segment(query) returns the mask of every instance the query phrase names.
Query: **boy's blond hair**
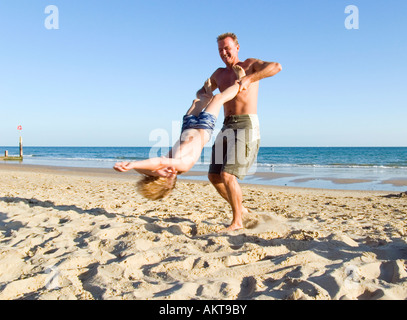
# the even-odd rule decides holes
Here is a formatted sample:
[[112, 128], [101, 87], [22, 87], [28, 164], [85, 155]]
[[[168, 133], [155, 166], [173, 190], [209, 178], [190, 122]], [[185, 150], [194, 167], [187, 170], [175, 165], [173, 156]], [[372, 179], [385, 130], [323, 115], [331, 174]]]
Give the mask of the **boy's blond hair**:
[[152, 200], [156, 200], [161, 199], [169, 195], [174, 188], [177, 180], [176, 175], [173, 179], [169, 179], [165, 177], [151, 176], [145, 176], [137, 182], [137, 189], [140, 194], [146, 198]]

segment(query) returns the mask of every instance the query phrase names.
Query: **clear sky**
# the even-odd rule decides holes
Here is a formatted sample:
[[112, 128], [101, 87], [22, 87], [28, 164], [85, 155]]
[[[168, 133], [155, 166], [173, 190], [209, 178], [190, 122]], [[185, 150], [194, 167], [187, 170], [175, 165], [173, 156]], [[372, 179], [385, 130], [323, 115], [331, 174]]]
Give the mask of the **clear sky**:
[[[241, 47], [239, 56], [241, 60], [251, 57], [282, 63], [283, 71], [274, 77], [261, 80], [258, 111], [261, 125], [262, 146], [407, 146], [407, 18], [407, 1], [403, 0], [284, 0], [242, 1], [148, 0], [0, 0], [0, 146], [18, 145], [17, 125], [22, 125], [25, 146], [151, 146], [156, 144], [151, 135], [158, 128], [171, 134], [206, 78], [223, 65], [217, 51], [216, 35], [229, 31], [237, 34]], [[344, 13], [347, 5], [356, 5], [359, 11], [359, 29], [347, 29], [344, 22], [352, 13]], [[52, 14], [44, 12], [48, 5], [57, 5], [59, 29], [46, 29], [45, 21]], [[219, 117], [217, 128], [221, 127], [223, 116]]]

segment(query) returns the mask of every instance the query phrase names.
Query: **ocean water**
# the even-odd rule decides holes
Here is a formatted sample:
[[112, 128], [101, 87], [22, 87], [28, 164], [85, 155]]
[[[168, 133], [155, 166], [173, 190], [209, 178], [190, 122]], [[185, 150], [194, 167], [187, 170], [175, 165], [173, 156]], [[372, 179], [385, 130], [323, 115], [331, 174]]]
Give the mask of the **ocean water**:
[[[250, 171], [251, 175], [244, 179], [244, 182], [272, 185], [292, 186], [337, 189], [406, 191], [407, 186], [398, 184], [384, 183], [390, 180], [407, 180], [407, 147], [261, 147], [256, 162]], [[135, 161], [157, 156], [165, 156], [169, 149], [165, 148], [137, 147], [24, 147], [24, 159], [22, 164], [75, 167], [110, 168], [118, 161]], [[211, 148], [204, 148], [200, 159], [191, 171], [200, 172], [208, 170], [211, 153]], [[4, 154], [4, 150], [8, 150], [10, 156], [19, 154], [18, 147], [0, 147], [0, 154]], [[200, 179], [207, 179], [206, 177], [197, 175], [189, 178]]]

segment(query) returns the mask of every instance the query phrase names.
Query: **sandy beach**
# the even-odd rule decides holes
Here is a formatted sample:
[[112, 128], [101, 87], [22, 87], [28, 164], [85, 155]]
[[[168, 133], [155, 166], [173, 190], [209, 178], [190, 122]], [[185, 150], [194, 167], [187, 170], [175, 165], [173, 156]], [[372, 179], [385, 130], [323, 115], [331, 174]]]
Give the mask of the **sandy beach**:
[[245, 218], [245, 229], [230, 233], [216, 232], [230, 223], [232, 215], [229, 207], [208, 182], [180, 180], [175, 191], [166, 199], [153, 202], [143, 198], [135, 192], [135, 182], [140, 176], [132, 173], [119, 174], [111, 170], [7, 165], [0, 165], [0, 299], [197, 299], [201, 300], [270, 299], [320, 299], [324, 300], [355, 299], [407, 299], [407, 195], [399, 192], [329, 190], [247, 185], [243, 185], [244, 205], [252, 211]]

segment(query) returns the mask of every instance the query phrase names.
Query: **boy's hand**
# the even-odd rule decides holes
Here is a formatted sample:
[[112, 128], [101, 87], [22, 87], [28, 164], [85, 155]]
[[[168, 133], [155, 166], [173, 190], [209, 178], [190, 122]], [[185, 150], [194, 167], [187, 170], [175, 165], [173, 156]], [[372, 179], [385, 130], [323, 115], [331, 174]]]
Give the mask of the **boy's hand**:
[[121, 163], [116, 163], [114, 167], [113, 167], [116, 171], [120, 172], [124, 172], [133, 169], [130, 166], [130, 162], [119, 162]]

